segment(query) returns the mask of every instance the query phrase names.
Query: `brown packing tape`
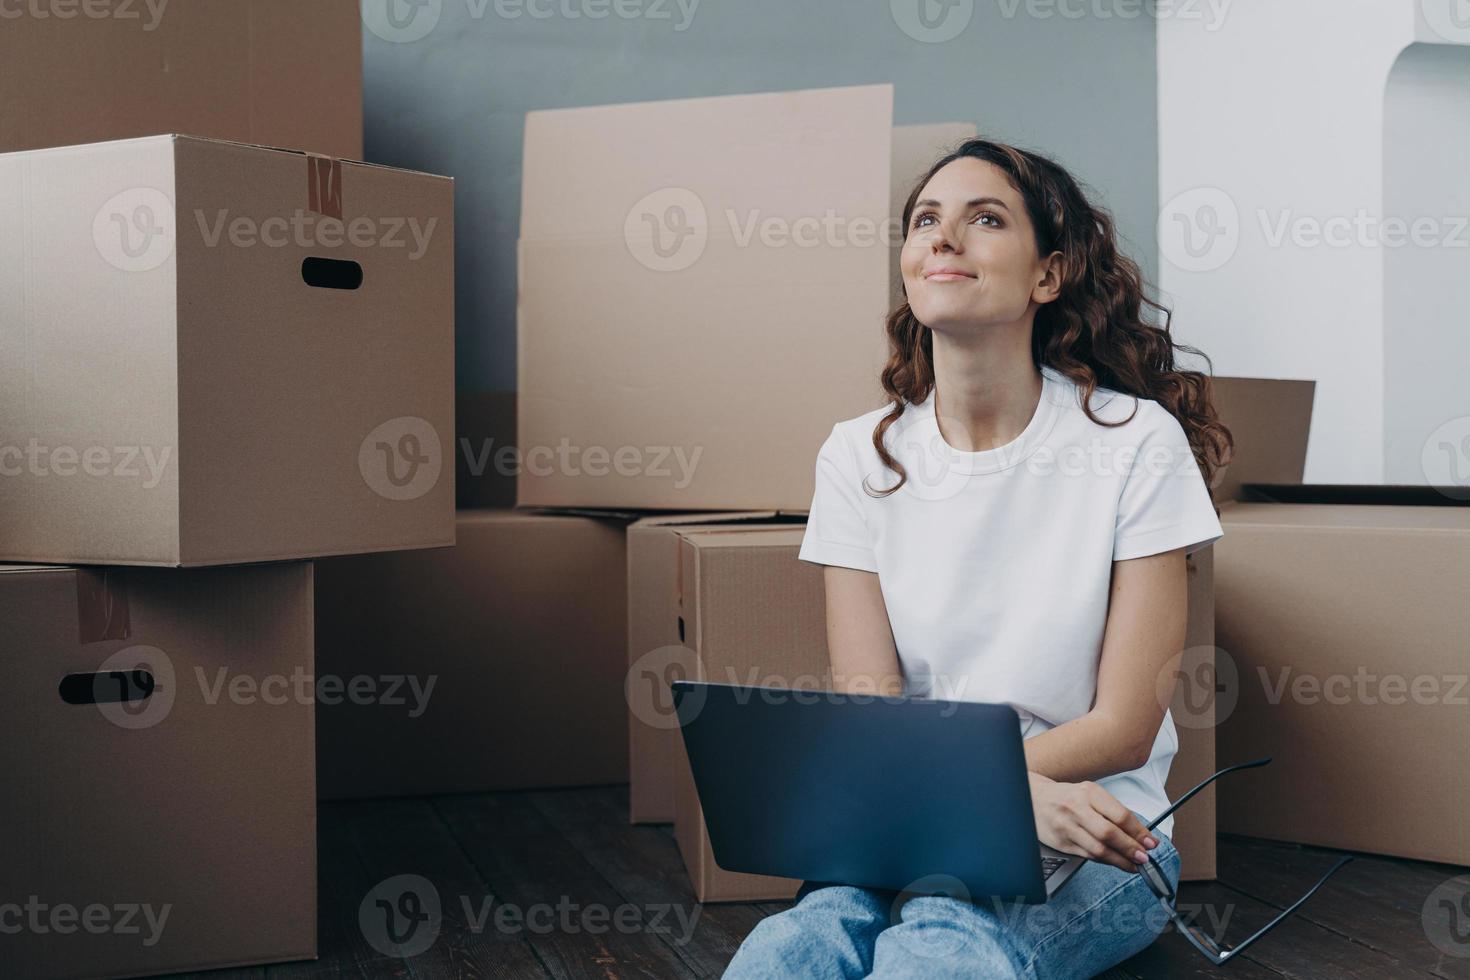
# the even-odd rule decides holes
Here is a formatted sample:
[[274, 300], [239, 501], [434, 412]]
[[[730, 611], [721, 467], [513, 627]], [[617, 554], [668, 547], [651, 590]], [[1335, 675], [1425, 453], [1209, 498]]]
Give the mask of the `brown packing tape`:
[[130, 610], [124, 572], [120, 569], [76, 569], [76, 575], [79, 643], [84, 644], [113, 640], [127, 640], [130, 636]]
[[329, 217], [343, 219], [342, 187], [342, 166], [340, 160], [307, 153], [308, 210]]

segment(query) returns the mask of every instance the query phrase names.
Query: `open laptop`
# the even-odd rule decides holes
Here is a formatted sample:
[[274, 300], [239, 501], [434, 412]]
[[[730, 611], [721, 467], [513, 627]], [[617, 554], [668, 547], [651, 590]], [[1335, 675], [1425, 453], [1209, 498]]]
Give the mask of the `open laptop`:
[[902, 891], [940, 892], [977, 901], [994, 898], [1042, 904], [1074, 876], [1086, 859], [1056, 851], [1037, 842], [1018, 716], [1010, 706], [677, 681], [671, 687], [716, 863], [726, 870]]

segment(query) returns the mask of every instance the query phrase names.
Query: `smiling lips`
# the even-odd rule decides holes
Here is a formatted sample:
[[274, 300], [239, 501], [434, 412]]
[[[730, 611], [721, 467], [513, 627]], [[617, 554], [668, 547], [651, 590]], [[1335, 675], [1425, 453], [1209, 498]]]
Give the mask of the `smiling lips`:
[[939, 282], [973, 280], [977, 276], [952, 267], [941, 267], [926, 272], [923, 278], [927, 281]]

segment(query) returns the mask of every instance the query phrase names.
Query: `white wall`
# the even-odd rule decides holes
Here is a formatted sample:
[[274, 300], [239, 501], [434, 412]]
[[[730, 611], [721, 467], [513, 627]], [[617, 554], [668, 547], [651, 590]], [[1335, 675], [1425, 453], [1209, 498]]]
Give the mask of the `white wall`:
[[1470, 124], [1470, 46], [1417, 44], [1407, 48], [1392, 70], [1385, 105], [1385, 212], [1424, 221], [1419, 241], [1385, 249], [1385, 476], [1391, 483], [1432, 482], [1470, 488], [1470, 365]]
[[[1453, 410], [1470, 417], [1470, 386], [1446, 386], [1452, 366], [1440, 358], [1398, 356], [1411, 345], [1431, 346], [1435, 337], [1463, 336], [1464, 317], [1431, 317], [1385, 334], [1385, 271], [1394, 216], [1412, 220], [1424, 207], [1439, 215], [1467, 200], [1462, 191], [1445, 204], [1436, 186], [1455, 168], [1394, 164], [1394, 181], [1428, 181], [1405, 193], [1385, 194], [1385, 95], [1392, 67], [1411, 44], [1470, 44], [1470, 23], [1453, 20], [1456, 0], [1237, 0], [1215, 21], [1162, 16], [1158, 20], [1161, 287], [1174, 310], [1177, 338], [1210, 354], [1218, 374], [1315, 379], [1319, 382], [1305, 478], [1319, 482], [1426, 482], [1423, 472], [1402, 462], [1424, 444], [1426, 416]], [[1428, 82], [1411, 68], [1389, 131], [1416, 144], [1389, 156], [1394, 161], [1464, 151], [1463, 114], [1434, 121], [1446, 104], [1466, 92], [1465, 83]], [[1443, 256], [1406, 265], [1393, 255], [1396, 280], [1422, 292], [1441, 288]], [[1400, 412], [1398, 402], [1410, 371], [1427, 372], [1420, 382], [1446, 389], [1432, 403]], [[1443, 293], [1426, 308], [1448, 313], [1460, 294]], [[1394, 372], [1385, 378], [1386, 347], [1392, 345]], [[1395, 466], [1385, 467], [1386, 447], [1394, 447]], [[1396, 301], [1396, 318], [1411, 305]]]

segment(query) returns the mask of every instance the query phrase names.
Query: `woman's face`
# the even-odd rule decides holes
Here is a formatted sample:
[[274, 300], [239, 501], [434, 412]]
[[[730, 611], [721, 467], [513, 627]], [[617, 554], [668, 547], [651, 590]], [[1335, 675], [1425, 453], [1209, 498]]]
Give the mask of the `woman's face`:
[[992, 324], [1010, 324], [1026, 318], [1032, 303], [1043, 303], [1055, 298], [1057, 268], [1047, 275], [1052, 264], [1038, 256], [1033, 227], [1020, 195], [1002, 170], [989, 162], [965, 156], [946, 165], [922, 188], [912, 214], [901, 254], [901, 272], [910, 308], [919, 321], [935, 331], [969, 331]]

